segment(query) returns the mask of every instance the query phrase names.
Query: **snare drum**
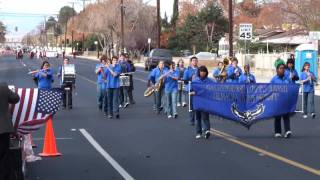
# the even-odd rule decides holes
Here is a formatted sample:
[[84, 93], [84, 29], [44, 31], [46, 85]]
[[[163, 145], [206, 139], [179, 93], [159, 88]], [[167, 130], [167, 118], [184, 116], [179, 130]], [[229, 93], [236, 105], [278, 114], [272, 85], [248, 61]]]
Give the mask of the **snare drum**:
[[126, 75], [120, 75], [119, 78], [120, 82], [120, 86], [122, 87], [126, 87], [130, 86], [130, 77]]
[[62, 83], [65, 84], [75, 84], [76, 73], [75, 69], [75, 65], [73, 64], [67, 64], [62, 66]]
[[178, 90], [181, 91], [183, 90], [185, 85], [184, 86], [184, 81], [179, 80], [178, 83]]

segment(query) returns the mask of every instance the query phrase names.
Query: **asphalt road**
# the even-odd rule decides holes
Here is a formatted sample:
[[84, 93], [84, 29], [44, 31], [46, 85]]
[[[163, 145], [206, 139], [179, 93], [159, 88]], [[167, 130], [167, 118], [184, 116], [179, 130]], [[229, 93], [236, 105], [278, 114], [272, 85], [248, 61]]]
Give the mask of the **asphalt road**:
[[[96, 90], [94, 69], [96, 61], [80, 59], [70, 61], [76, 65], [77, 73], [77, 78], [73, 110], [60, 110], [53, 120], [58, 149], [63, 155], [59, 157], [47, 158], [27, 165], [28, 180], [86, 180], [90, 179], [101, 180], [132, 178], [136, 179], [187, 180], [205, 180], [257, 179], [261, 180], [280, 179], [300, 180], [305, 179], [320, 179], [320, 120], [318, 115], [315, 119], [302, 119], [300, 114], [296, 114], [291, 121], [293, 135], [292, 139], [273, 139], [273, 120], [265, 121], [254, 125], [249, 131], [237, 124], [211, 116], [211, 124], [214, 130], [209, 140], [201, 139], [195, 140], [195, 127], [188, 125], [188, 108], [179, 108], [179, 119], [168, 119], [163, 115], [156, 115], [152, 109], [152, 98], [142, 97], [146, 86], [147, 73], [140, 67], [134, 75], [134, 96], [137, 103], [120, 111], [120, 119], [107, 119], [98, 109], [96, 103]], [[13, 57], [0, 57], [0, 81], [5, 81], [18, 87], [36, 87], [31, 78], [28, 74], [28, 69], [38, 69], [42, 60], [26, 58], [21, 62]], [[45, 127], [33, 134], [37, 147], [35, 153], [41, 153]], [[55, 71], [57, 71], [58, 65], [62, 63], [62, 59], [49, 59]], [[319, 98], [316, 97], [316, 112], [319, 112]], [[58, 81], [56, 77], [54, 86], [58, 86]]]

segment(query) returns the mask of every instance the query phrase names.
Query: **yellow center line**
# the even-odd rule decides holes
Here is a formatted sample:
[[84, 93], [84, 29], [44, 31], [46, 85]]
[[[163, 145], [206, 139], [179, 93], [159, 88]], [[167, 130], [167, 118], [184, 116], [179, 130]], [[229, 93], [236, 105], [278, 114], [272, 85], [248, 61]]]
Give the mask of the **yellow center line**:
[[320, 170], [315, 169], [300, 163], [289, 159], [285, 157], [279, 155], [268, 151], [263, 149], [249, 144], [241, 141], [237, 138], [233, 136], [223, 132], [217, 130], [211, 129], [211, 133], [216, 136], [220, 137], [231, 142], [239, 145], [243, 147], [259, 153], [261, 153], [267, 156], [272, 158], [290, 165], [303, 170], [309, 172], [318, 176], [320, 176]]

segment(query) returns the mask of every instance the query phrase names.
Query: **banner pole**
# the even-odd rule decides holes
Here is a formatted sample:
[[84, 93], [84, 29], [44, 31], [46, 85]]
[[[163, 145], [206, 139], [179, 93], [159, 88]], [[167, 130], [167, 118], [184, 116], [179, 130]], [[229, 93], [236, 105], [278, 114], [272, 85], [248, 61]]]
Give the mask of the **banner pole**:
[[189, 81], [189, 87], [188, 92], [189, 106], [189, 112], [192, 112], [191, 107], [191, 93], [190, 95], [191, 91], [191, 81]]
[[302, 115], [304, 112], [304, 104], [303, 106], [304, 102], [304, 94], [303, 96], [304, 90], [303, 84], [302, 82], [301, 87], [302, 101]]

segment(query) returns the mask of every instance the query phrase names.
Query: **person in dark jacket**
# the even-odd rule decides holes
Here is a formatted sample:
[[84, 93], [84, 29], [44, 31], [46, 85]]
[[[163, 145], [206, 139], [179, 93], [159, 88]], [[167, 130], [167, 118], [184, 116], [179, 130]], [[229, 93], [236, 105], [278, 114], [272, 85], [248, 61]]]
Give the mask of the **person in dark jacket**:
[[18, 103], [20, 99], [18, 94], [14, 92], [9, 89], [7, 84], [5, 83], [0, 83], [0, 100], [1, 98], [0, 105], [0, 178], [1, 180], [8, 179], [7, 175], [6, 174], [6, 166], [5, 162], [6, 154], [8, 153], [9, 149], [10, 133], [14, 133], [12, 132], [14, 131], [12, 121], [8, 112], [9, 112], [9, 104], [14, 104]]

